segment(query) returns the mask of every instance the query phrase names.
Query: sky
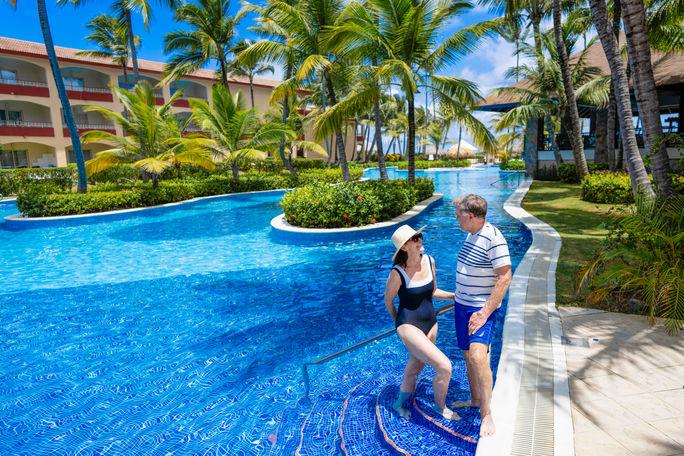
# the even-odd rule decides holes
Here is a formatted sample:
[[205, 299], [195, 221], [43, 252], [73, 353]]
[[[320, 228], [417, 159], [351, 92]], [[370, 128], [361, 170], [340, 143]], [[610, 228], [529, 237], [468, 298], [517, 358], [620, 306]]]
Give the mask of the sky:
[[[485, 40], [475, 54], [466, 57], [456, 64], [444, 69], [441, 74], [468, 79], [477, 83], [482, 94], [486, 96], [492, 88], [508, 85], [514, 81], [505, 79], [505, 74], [508, 68], [515, 65], [514, 46], [498, 38]], [[95, 16], [102, 13], [111, 13], [110, 9], [111, 1], [88, 0], [81, 6], [76, 7], [71, 4], [60, 6], [50, 0], [47, 0], [48, 15], [54, 43], [59, 46], [81, 49], [94, 49], [85, 39], [89, 32], [85, 25]], [[138, 50], [138, 58], [157, 61], [166, 61], [168, 57], [163, 51], [163, 40], [166, 33], [181, 28], [179, 24], [174, 21], [172, 12], [160, 2], [152, 2], [154, 14], [147, 31], [140, 16], [133, 14], [133, 24], [134, 32], [141, 37], [142, 46]], [[2, 36], [36, 42], [43, 42], [35, 2], [24, 0], [17, 0], [16, 10], [8, 2], [0, 0], [0, 16], [3, 20]], [[443, 37], [447, 37], [463, 27], [495, 17], [479, 6], [466, 14], [453, 19], [443, 30]], [[249, 15], [238, 26], [236, 41], [244, 38], [257, 39], [247, 28], [254, 22]], [[488, 123], [492, 116], [487, 113], [477, 113], [478, 118]], [[240, 7], [240, 3], [236, 1], [231, 4], [231, 13], [236, 14]], [[449, 136], [455, 141], [458, 136], [458, 130], [454, 126]], [[276, 68], [275, 80], [282, 77], [282, 71]], [[417, 102], [424, 104], [424, 95], [417, 95]], [[464, 140], [472, 142], [464, 132]]]

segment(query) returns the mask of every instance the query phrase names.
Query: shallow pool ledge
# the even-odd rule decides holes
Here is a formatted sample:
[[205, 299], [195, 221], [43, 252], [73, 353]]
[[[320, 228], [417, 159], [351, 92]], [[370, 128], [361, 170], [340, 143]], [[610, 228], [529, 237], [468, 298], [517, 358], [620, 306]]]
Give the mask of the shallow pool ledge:
[[441, 202], [444, 194], [435, 192], [431, 197], [421, 201], [408, 211], [388, 221], [358, 227], [342, 228], [305, 228], [292, 225], [287, 222], [284, 213], [272, 218], [271, 223], [274, 233], [285, 236], [289, 238], [302, 239], [322, 238], [339, 239], [349, 235], [355, 235], [362, 233], [366, 235], [370, 232], [380, 232], [391, 229], [400, 224], [408, 223], [420, 215], [429, 208]]
[[505, 210], [532, 230], [533, 242], [515, 272], [509, 291], [508, 309], [503, 330], [502, 350], [491, 402], [492, 415], [496, 426], [495, 436], [479, 439], [476, 456], [527, 455], [574, 456], [573, 427], [571, 414], [565, 352], [561, 340], [562, 332], [559, 315], [555, 306], [555, 272], [562, 239], [553, 228], [522, 209], [520, 204], [532, 181], [528, 179], [521, 183], [517, 190], [504, 204]]

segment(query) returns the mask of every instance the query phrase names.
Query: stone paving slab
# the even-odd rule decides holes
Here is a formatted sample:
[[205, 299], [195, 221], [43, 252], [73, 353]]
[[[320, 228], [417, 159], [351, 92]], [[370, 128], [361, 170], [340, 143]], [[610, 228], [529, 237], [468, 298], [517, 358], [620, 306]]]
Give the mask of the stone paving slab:
[[559, 310], [565, 337], [584, 338], [587, 342], [585, 346], [569, 345], [565, 347], [570, 390], [576, 456], [642, 455], [655, 456], [671, 456], [684, 454], [684, 335], [668, 336], [661, 321], [651, 326], [646, 317], [562, 306]]

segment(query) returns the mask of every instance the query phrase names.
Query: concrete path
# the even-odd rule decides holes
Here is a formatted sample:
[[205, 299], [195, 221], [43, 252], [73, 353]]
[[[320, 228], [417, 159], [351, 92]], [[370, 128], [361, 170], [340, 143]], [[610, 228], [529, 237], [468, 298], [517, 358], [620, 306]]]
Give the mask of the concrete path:
[[667, 335], [661, 321], [651, 327], [646, 317], [579, 308], [561, 307], [560, 312], [564, 337], [574, 432], [575, 456], [647, 455], [652, 456], [684, 455], [684, 334], [674, 337]]

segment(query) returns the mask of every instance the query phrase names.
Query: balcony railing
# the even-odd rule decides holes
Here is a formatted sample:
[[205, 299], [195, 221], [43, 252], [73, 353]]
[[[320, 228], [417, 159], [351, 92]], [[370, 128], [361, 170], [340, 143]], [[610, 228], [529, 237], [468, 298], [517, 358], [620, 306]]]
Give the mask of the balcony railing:
[[[76, 126], [79, 134], [84, 132], [97, 130], [106, 132], [114, 134], [116, 133], [116, 127], [112, 124], [91, 124], [77, 123]], [[63, 133], [64, 137], [68, 137], [69, 133], [68, 129], [65, 125], [63, 128]]]
[[21, 80], [5, 78], [0, 78], [0, 93], [15, 95], [25, 95], [32, 96], [49, 97], [49, 91], [47, 82]]
[[16, 120], [0, 120], [0, 136], [22, 136], [26, 137], [29, 136], [50, 137], [54, 137], [54, 131], [51, 122], [20, 121]]
[[94, 87], [66, 84], [65, 87], [67, 94], [70, 99], [101, 101], [105, 101], [109, 102], [113, 101], [112, 91], [108, 88]]

